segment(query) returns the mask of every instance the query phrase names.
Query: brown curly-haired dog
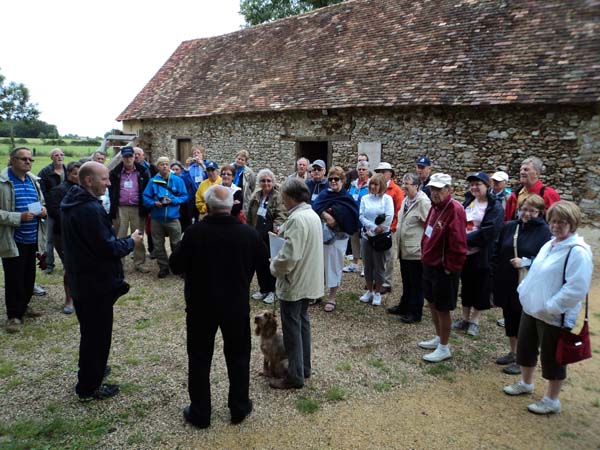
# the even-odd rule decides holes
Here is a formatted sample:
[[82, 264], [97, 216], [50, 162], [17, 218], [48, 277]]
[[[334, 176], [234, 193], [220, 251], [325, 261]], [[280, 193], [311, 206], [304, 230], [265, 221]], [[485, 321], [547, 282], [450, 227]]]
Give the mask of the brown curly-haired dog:
[[255, 316], [254, 321], [256, 325], [255, 334], [261, 337], [260, 348], [264, 356], [263, 365], [263, 372], [260, 374], [268, 377], [284, 378], [287, 375], [288, 361], [282, 334], [277, 332], [277, 320], [272, 311], [263, 311]]

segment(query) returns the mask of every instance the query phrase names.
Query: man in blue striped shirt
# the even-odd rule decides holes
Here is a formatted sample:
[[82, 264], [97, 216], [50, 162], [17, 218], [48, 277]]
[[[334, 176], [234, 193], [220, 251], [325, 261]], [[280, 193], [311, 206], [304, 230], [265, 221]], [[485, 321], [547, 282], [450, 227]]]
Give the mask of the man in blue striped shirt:
[[27, 148], [21, 147], [13, 150], [10, 155], [10, 165], [0, 173], [0, 255], [2, 259], [5, 281], [5, 300], [8, 320], [6, 326], [7, 332], [12, 333], [19, 331], [22, 327], [24, 316], [40, 316], [28, 307], [33, 291], [36, 270], [35, 265], [37, 250], [43, 252], [45, 247], [46, 210], [44, 206], [44, 198], [37, 178], [30, 172], [33, 161], [31, 151]]

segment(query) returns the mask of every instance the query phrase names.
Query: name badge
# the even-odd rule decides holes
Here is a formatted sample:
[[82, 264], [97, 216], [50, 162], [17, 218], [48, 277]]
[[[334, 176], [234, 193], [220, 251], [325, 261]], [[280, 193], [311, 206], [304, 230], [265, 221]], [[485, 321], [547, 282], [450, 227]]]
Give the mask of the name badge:
[[262, 206], [260, 207], [259, 207], [257, 211], [257, 215], [262, 217], [265, 218], [267, 213], [267, 208], [266, 208]]
[[352, 196], [355, 201], [358, 201], [359, 195], [356, 193], [355, 192]]
[[195, 179], [195, 183], [197, 183], [197, 184], [202, 182], [203, 181], [201, 176], [196, 176]]
[[430, 225], [429, 224], [426, 228], [424, 233], [427, 238], [431, 237], [433, 229], [434, 228]]
[[124, 183], [124, 188], [127, 189], [132, 189], [133, 185], [133, 182], [130, 180], [125, 180]]
[[313, 193], [311, 197], [311, 201], [314, 201], [318, 196], [318, 194]]

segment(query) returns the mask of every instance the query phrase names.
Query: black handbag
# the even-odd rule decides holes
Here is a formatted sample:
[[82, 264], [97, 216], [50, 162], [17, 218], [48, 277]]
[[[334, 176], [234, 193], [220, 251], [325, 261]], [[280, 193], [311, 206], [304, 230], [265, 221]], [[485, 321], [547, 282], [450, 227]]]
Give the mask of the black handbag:
[[392, 246], [392, 231], [387, 231], [373, 236], [369, 236], [368, 240], [372, 248], [376, 251], [380, 252], [389, 250]]

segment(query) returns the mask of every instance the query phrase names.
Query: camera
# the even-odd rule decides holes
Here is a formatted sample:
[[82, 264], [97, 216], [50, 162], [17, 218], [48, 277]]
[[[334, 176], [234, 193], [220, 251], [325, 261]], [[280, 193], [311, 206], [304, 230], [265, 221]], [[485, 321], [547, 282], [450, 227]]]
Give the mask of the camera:
[[164, 196], [159, 199], [159, 200], [162, 205], [168, 205], [169, 203], [169, 198], [168, 196]]
[[377, 215], [374, 221], [375, 224], [378, 225], [379, 225], [384, 222], [386, 218], [385, 214], [380, 214], [378, 215]]

